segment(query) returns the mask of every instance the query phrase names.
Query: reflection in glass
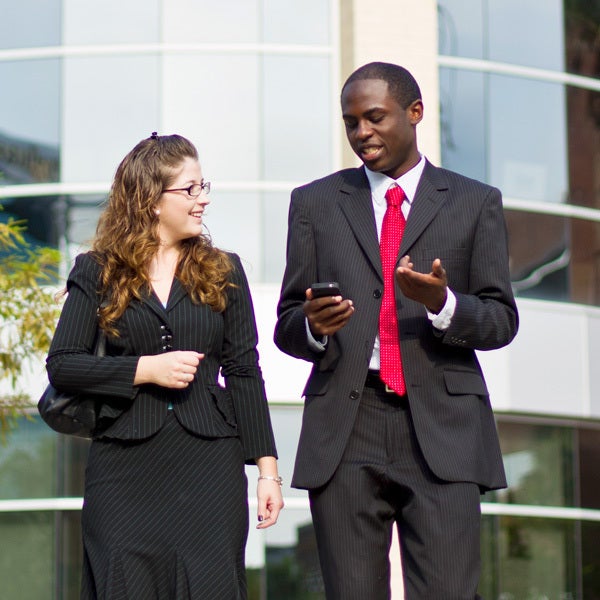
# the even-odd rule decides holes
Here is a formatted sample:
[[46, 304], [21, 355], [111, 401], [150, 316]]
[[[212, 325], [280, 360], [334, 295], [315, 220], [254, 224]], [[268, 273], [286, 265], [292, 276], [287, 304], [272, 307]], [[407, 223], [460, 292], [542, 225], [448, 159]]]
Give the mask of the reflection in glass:
[[598, 33], [600, 29], [600, 3], [587, 0], [569, 0], [564, 2], [565, 20], [566, 58], [566, 70], [571, 73], [598, 78], [600, 74], [600, 37]]
[[58, 181], [59, 171], [60, 106], [61, 61], [56, 59], [0, 62], [0, 80], [2, 84], [2, 91], [0, 95], [0, 168], [4, 174], [3, 183], [41, 183]]
[[486, 92], [486, 76], [482, 73], [440, 68], [440, 124], [442, 163], [444, 167], [485, 182], [487, 176], [486, 108], [485, 104]]
[[600, 597], [600, 552], [598, 551], [600, 536], [600, 523], [596, 522], [583, 522], [581, 526], [582, 544], [581, 554], [582, 592], [581, 598], [592, 600], [598, 600]]
[[577, 87], [567, 86], [568, 125], [568, 151], [570, 167], [570, 187], [569, 202], [573, 204], [591, 207], [600, 208], [600, 196], [599, 187], [596, 177], [600, 160], [600, 92]]
[[489, 134], [488, 157], [489, 171], [487, 181], [500, 188], [507, 197], [556, 203], [565, 202], [568, 192], [568, 168], [566, 106], [565, 91], [562, 85], [506, 76], [489, 75], [489, 100], [487, 105]]
[[551, 599], [575, 600], [589, 597], [580, 595], [581, 573], [578, 563], [578, 522], [544, 519], [507, 516], [498, 517], [484, 516], [482, 531], [482, 560], [483, 572], [480, 584], [479, 592], [483, 597], [506, 600], [544, 600]]
[[267, 600], [325, 600], [324, 588], [318, 556], [315, 533], [309, 514], [307, 521], [297, 528], [297, 542], [294, 546], [284, 547], [267, 546], [266, 554]]
[[484, 9], [484, 3], [480, 0], [438, 0], [439, 49], [439, 54], [480, 59], [484, 57], [485, 46], [484, 39], [484, 32], [482, 28]]
[[2, 546], [0, 553], [0, 594], [3, 599], [34, 600], [58, 597], [54, 596], [55, 586], [55, 542], [54, 515], [50, 512], [25, 512], [21, 513], [0, 513], [0, 538]]
[[508, 484], [508, 489], [496, 492], [499, 501], [516, 504], [547, 506], [574, 506], [576, 498], [575, 482], [577, 466], [574, 462], [575, 441], [572, 427], [545, 425], [509, 421], [504, 419], [499, 421], [498, 427]]
[[598, 245], [600, 238], [600, 223], [596, 222], [518, 211], [506, 210], [505, 214], [509, 233], [509, 248], [511, 275], [515, 292], [517, 296], [557, 301], [567, 301], [591, 305], [600, 305], [600, 255], [598, 251]]
[[[30, 420], [25, 418], [19, 418], [17, 426], [7, 438], [7, 444], [1, 447], [0, 456], [0, 499], [41, 498], [53, 497], [59, 492], [56, 480], [56, 441], [57, 435], [53, 432], [38, 418]], [[0, 574], [0, 581], [4, 580]]]
[[563, 0], [545, 0], [541, 2], [524, 3], [519, 0], [440, 0], [438, 4], [439, 24], [439, 54], [495, 61], [559, 71], [563, 70], [564, 53], [563, 44]]
[[[500, 188], [506, 197], [559, 203], [566, 201], [568, 190], [567, 140], [564, 90], [563, 86], [519, 78], [474, 73], [452, 69], [440, 69], [442, 160], [445, 167], [487, 182]], [[521, 110], [523, 101], [528, 106], [536, 106], [535, 110]]]
[[519, 0], [483, 0], [486, 20], [484, 25], [487, 44], [487, 60], [518, 64], [561, 72], [564, 66], [563, 32], [563, 0], [543, 0], [543, 2], [523, 2]]
[[569, 220], [562, 217], [518, 211], [505, 210], [505, 215], [509, 237], [509, 254], [511, 277], [515, 294], [519, 297], [536, 298], [563, 302], [571, 300], [570, 283], [570, 273], [572, 269], [572, 258]]
[[[597, 475], [598, 467], [600, 464], [600, 426], [596, 423], [591, 423], [586, 427], [581, 427], [578, 432], [578, 453], [580, 468], [580, 505], [584, 508], [600, 510], [600, 479]], [[600, 553], [598, 553], [598, 560], [600, 560]]]

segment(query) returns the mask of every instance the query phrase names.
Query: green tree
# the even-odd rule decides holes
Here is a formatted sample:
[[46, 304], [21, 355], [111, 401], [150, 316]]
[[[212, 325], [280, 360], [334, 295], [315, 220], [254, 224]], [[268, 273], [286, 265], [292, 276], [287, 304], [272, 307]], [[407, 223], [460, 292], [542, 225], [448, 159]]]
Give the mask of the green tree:
[[19, 416], [24, 416], [32, 404], [32, 400], [22, 388], [32, 366], [44, 358], [49, 346], [60, 310], [60, 304], [56, 298], [56, 289], [49, 286], [57, 281], [60, 253], [54, 249], [43, 247], [34, 247], [24, 238], [25, 222], [10, 218], [5, 222], [0, 222], [0, 435], [0, 441], [5, 442], [9, 431], [16, 423]]

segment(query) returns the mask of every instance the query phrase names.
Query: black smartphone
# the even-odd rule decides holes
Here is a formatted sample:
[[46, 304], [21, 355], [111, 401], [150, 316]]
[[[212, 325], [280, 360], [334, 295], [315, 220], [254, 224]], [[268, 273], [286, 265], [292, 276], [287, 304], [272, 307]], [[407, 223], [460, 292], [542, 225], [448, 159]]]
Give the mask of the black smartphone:
[[323, 282], [319, 283], [312, 283], [311, 288], [313, 299], [318, 298], [332, 296], [337, 296], [341, 295], [340, 293], [339, 284], [336, 282]]

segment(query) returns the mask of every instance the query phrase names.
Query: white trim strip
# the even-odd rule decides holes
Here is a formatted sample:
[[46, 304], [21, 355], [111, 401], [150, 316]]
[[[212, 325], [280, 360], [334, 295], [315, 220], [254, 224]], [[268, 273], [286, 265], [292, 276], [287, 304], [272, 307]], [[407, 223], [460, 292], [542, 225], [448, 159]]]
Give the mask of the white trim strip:
[[333, 50], [331, 46], [317, 45], [250, 43], [227, 44], [207, 43], [151, 43], [149, 44], [118, 44], [58, 46], [8, 49], [0, 50], [0, 61], [32, 60], [75, 57], [84, 57], [118, 55], [125, 56], [137, 55], [186, 53], [225, 54], [245, 54], [249, 53], [267, 55], [279, 55], [283, 54], [328, 56], [332, 54]]
[[83, 498], [79, 497], [64, 497], [62, 498], [17, 499], [9, 500], [0, 500], [0, 513], [7, 512], [20, 512], [43, 511], [57, 511], [82, 510]]
[[[0, 186], [0, 198], [6, 197], [10, 198], [23, 197], [86, 194], [99, 194], [106, 195], [111, 187], [109, 182], [90, 182], [88, 183], [57, 183], [12, 185]], [[568, 204], [528, 200], [516, 198], [503, 198], [503, 204], [506, 209], [523, 211], [538, 214], [545, 214], [600, 222], [600, 209], [586, 207]], [[211, 188], [216, 191], [233, 192], [241, 191], [262, 192], [289, 192], [296, 187], [300, 186], [304, 182], [284, 181], [241, 181], [237, 182], [215, 182]]]
[[[110, 182], [90, 182], [88, 183], [58, 183], [36, 184], [25, 184], [0, 186], [0, 198], [7, 197], [25, 197], [42, 196], [88, 194], [107, 194], [110, 188]], [[238, 182], [227, 182], [213, 183], [211, 189], [217, 191], [243, 191], [290, 192], [294, 187], [298, 187], [303, 182], [269, 181], [240, 181]]]
[[438, 65], [442, 67], [460, 69], [512, 76], [568, 85], [596, 91], [600, 91], [600, 79], [571, 74], [566, 72], [554, 71], [505, 63], [476, 59], [444, 55], [438, 55]]
[[507, 516], [530, 517], [555, 519], [574, 520], [589, 521], [600, 522], [600, 510], [576, 508], [545, 506], [536, 506], [512, 504], [494, 503], [489, 503], [481, 502], [481, 508], [482, 514], [489, 515]]
[[538, 201], [534, 201], [515, 198], [503, 198], [503, 205], [505, 209], [517, 210], [521, 211], [574, 218], [592, 221], [600, 221], [600, 210], [576, 205]]
[[[600, 522], [600, 510], [576, 508], [545, 506], [537, 506], [482, 502], [480, 511], [485, 515], [510, 516], [587, 521]], [[81, 510], [83, 502], [82, 497], [65, 497], [63, 498], [48, 498], [30, 499], [0, 500], [0, 513], [12, 512], [51, 511], [64, 511]], [[307, 498], [285, 498], [285, 508], [292, 510], [309, 510], [309, 502]], [[252, 508], [256, 507], [256, 499], [250, 499], [249, 503]]]

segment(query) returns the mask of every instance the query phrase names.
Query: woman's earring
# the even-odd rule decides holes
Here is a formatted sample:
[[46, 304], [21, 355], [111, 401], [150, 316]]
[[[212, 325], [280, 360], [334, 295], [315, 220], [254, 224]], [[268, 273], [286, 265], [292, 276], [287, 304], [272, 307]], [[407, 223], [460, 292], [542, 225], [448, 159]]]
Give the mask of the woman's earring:
[[155, 213], [157, 217], [158, 216], [160, 215], [160, 209], [155, 209]]

